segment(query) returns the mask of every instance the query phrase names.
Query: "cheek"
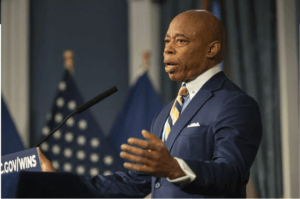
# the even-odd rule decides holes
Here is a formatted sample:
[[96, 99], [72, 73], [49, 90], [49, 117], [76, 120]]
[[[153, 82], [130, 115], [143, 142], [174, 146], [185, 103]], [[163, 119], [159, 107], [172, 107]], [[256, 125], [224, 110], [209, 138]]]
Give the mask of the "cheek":
[[187, 49], [183, 51], [180, 56], [180, 60], [181, 60], [183, 64], [189, 64], [193, 62], [194, 62], [196, 56], [194, 55], [197, 55], [195, 52], [191, 51], [188, 49]]

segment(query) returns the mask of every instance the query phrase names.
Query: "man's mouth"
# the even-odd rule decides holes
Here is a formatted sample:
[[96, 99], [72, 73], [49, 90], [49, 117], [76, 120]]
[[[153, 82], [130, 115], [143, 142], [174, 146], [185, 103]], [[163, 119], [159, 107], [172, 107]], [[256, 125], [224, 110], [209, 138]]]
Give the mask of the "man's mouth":
[[173, 73], [176, 69], [178, 65], [179, 64], [173, 64], [175, 63], [169, 64], [171, 63], [167, 63], [165, 66], [165, 71], [168, 73]]

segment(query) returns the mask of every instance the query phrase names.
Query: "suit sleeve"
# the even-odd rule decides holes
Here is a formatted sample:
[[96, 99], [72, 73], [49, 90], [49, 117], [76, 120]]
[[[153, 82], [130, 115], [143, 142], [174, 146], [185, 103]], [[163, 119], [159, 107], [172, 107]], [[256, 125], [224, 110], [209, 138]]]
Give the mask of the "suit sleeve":
[[[115, 172], [114, 174], [107, 176], [98, 175], [92, 178], [88, 176], [80, 176], [83, 181], [96, 196], [100, 198], [116, 198], [120, 197], [133, 198], [143, 198], [148, 195], [151, 191], [151, 177], [147, 174], [129, 170], [126, 172]], [[154, 121], [158, 114], [157, 113], [153, 121]]]
[[126, 197], [129, 198], [142, 198], [148, 195], [151, 191], [151, 176], [141, 173], [130, 170], [126, 172], [115, 172], [114, 174], [107, 176], [98, 175], [92, 178], [92, 179], [88, 176], [82, 176], [81, 178], [89, 188], [97, 197], [108, 198]]
[[257, 103], [250, 97], [246, 95], [240, 95], [231, 99], [222, 106], [213, 124], [213, 130], [215, 141], [212, 161], [189, 160], [184, 158], [185, 161], [196, 175], [196, 179], [188, 185], [182, 188], [189, 192], [191, 190], [196, 190], [200, 193], [210, 195], [208, 194], [227, 192], [235, 193], [237, 187], [240, 187], [241, 183], [249, 176], [250, 169], [258, 150], [262, 134], [262, 127], [259, 109]]

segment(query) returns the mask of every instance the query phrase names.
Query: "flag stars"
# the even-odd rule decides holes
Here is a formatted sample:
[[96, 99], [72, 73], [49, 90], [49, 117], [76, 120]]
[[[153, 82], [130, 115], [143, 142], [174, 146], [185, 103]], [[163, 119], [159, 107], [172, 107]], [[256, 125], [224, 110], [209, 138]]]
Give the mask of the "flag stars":
[[64, 151], [64, 155], [66, 158], [70, 158], [72, 155], [72, 150], [70, 148], [66, 148]]
[[73, 140], [73, 134], [71, 132], [67, 132], [65, 135], [65, 140], [68, 142], [72, 142]]
[[67, 86], [65, 82], [63, 81], [60, 82], [58, 87], [60, 91], [65, 91]]
[[86, 142], [86, 138], [82, 135], [77, 138], [77, 143], [80, 145], [84, 145]]
[[99, 173], [98, 169], [96, 168], [91, 168], [90, 170], [90, 174], [92, 177], [98, 175]]
[[79, 165], [76, 169], [77, 174], [82, 175], [85, 173], [85, 168], [81, 165]]
[[108, 166], [112, 164], [113, 162], [113, 157], [108, 155], [104, 157], [104, 163]]
[[85, 152], [82, 150], [81, 150], [76, 153], [78, 154], [76, 154], [78, 159], [81, 160], [85, 159]]
[[103, 175], [106, 176], [113, 174], [110, 170], [107, 170], [103, 172]]
[[[84, 114], [80, 116], [71, 116], [66, 122], [65, 129], [58, 130], [53, 135], [53, 139], [51, 139], [47, 142], [43, 142], [40, 146], [43, 152], [47, 153], [48, 158], [52, 160], [51, 162], [55, 170], [59, 172], [73, 172], [79, 175], [89, 175], [93, 177], [97, 175], [111, 175], [114, 171], [113, 165], [115, 157], [108, 153], [101, 155], [97, 150], [105, 146], [108, 141], [106, 138], [101, 138], [91, 135], [97, 132], [99, 133], [99, 129], [92, 128], [94, 123], [90, 116]], [[80, 96], [74, 87], [74, 93], [67, 93], [69, 89], [73, 91], [72, 84], [69, 84], [68, 80], [63, 79], [58, 85], [59, 96], [53, 100], [54, 106], [53, 112], [49, 112], [45, 115], [46, 123], [41, 130], [43, 136], [49, 135], [56, 125], [57, 125], [63, 121], [65, 116], [69, 114], [68, 112], [74, 112], [79, 104]], [[86, 130], [93, 131], [92, 134], [85, 134]]]
[[76, 108], [76, 102], [73, 100], [72, 100], [68, 102], [68, 108], [71, 112], [72, 111]]
[[90, 160], [94, 163], [98, 162], [99, 158], [99, 157], [96, 153], [92, 153], [90, 156]]
[[73, 117], [72, 117], [68, 119], [66, 123], [68, 127], [72, 127], [73, 126], [75, 122]]
[[57, 113], [55, 116], [55, 121], [56, 123], [60, 123], [62, 121], [63, 117], [61, 113]]
[[46, 152], [47, 151], [49, 150], [49, 146], [47, 142], [43, 142], [41, 145], [41, 149]]
[[49, 135], [50, 131], [49, 127], [48, 126], [44, 126], [42, 130], [42, 134], [45, 136]]
[[69, 163], [65, 163], [63, 167], [64, 171], [69, 172], [72, 170], [72, 165]]
[[59, 162], [55, 160], [54, 161], [53, 159], [52, 164], [55, 170], [59, 169]]
[[52, 148], [52, 153], [56, 155], [58, 155], [60, 152], [60, 147], [58, 145], [54, 145]]
[[58, 130], [53, 134], [53, 137], [56, 139], [60, 139], [61, 137], [61, 132], [62, 131]]
[[93, 148], [97, 148], [98, 147], [100, 143], [98, 139], [97, 138], [93, 138], [92, 140], [91, 138], [90, 144]]
[[86, 120], [82, 119], [81, 119], [78, 124], [79, 129], [84, 130], [87, 128], [87, 124]]
[[56, 105], [60, 108], [62, 108], [64, 105], [64, 99], [61, 97], [56, 100]]

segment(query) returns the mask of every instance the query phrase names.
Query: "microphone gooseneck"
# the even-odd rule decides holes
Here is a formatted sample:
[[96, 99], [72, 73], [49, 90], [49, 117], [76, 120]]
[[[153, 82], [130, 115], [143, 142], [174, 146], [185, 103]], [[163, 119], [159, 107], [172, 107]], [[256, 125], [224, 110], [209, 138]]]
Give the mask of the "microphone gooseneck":
[[39, 147], [40, 145], [41, 144], [49, 137], [57, 131], [70, 117], [77, 113], [76, 110], [74, 111], [68, 116], [64, 119], [64, 121], [60, 123], [58, 127], [57, 127], [46, 137], [40, 142], [36, 145], [35, 146], [35, 147]]
[[102, 93], [90, 100], [84, 104], [76, 108], [77, 113], [79, 114], [90, 107], [104, 99], [114, 93], [118, 90], [116, 86], [115, 86], [111, 88]]

